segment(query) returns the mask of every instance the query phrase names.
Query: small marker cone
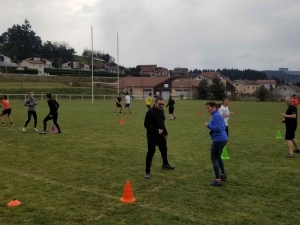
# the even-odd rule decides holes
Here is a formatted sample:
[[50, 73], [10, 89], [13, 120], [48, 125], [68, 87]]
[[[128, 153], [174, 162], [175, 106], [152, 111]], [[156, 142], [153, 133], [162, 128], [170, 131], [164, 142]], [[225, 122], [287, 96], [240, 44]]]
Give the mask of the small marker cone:
[[198, 115], [201, 116], [202, 116], [202, 111], [199, 111]]
[[54, 123], [51, 130], [51, 132], [56, 132], [56, 129]]
[[124, 119], [122, 118], [120, 118], [120, 124], [124, 124]]
[[222, 152], [221, 158], [224, 159], [229, 159], [228, 152], [227, 151], [227, 147], [225, 146]]
[[299, 128], [300, 126], [300, 122], [298, 126]]
[[121, 202], [126, 203], [132, 203], [136, 201], [136, 200], [133, 196], [130, 182], [128, 179], [125, 186], [123, 197], [120, 200]]
[[9, 207], [16, 207], [22, 204], [21, 203], [21, 202], [15, 199], [13, 199], [6, 205]]
[[279, 129], [277, 132], [276, 138], [282, 138], [280, 131]]

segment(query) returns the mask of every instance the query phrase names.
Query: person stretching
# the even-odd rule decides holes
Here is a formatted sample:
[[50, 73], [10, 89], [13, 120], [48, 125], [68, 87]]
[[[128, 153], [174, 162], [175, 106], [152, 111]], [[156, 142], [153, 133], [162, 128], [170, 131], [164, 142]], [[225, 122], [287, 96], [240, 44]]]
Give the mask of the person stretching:
[[11, 115], [11, 109], [9, 100], [8, 100], [6, 95], [4, 95], [1, 99], [0, 97], [0, 102], [3, 106], [4, 110], [0, 113], [0, 119], [2, 123], [2, 126], [5, 126], [5, 124], [2, 118], [2, 116], [7, 114], [8, 117], [11, 123], [11, 125], [15, 125], [14, 124], [10, 115]]
[[49, 114], [45, 117], [43, 121], [44, 129], [40, 134], [44, 134], [48, 133], [46, 131], [47, 121], [52, 120], [53, 118], [53, 122], [57, 129], [58, 129], [58, 133], [56, 134], [60, 134], [62, 133], [58, 124], [57, 125], [58, 114], [57, 109], [58, 111], [59, 106], [58, 102], [55, 100], [51, 98], [51, 94], [47, 93], [46, 95], [49, 108], [50, 108], [50, 110]]

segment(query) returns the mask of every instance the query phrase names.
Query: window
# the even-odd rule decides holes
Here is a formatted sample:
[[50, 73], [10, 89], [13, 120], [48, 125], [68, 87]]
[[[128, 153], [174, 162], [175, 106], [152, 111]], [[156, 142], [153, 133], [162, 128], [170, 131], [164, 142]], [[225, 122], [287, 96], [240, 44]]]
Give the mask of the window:
[[238, 83], [236, 83], [236, 86], [238, 86]]
[[252, 88], [255, 89], [255, 87]]
[[167, 88], [169, 87], [168, 84], [164, 84], [164, 87]]
[[249, 90], [249, 85], [248, 88]]

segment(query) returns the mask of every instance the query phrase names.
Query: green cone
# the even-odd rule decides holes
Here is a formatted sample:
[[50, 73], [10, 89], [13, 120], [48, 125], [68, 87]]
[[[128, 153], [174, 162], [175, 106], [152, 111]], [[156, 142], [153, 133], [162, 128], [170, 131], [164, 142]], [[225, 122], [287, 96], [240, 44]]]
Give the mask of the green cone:
[[224, 159], [229, 159], [228, 152], [227, 151], [227, 147], [225, 146], [222, 152], [221, 158]]
[[282, 138], [280, 131], [279, 129], [277, 132], [276, 138]]

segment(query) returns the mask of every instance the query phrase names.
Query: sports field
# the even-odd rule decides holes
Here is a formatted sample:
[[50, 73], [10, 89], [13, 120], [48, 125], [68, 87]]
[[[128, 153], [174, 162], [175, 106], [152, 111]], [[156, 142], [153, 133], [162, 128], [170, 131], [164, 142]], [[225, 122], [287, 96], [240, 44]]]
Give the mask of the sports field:
[[[81, 224], [85, 225], [104, 224], [170, 224], [174, 225], [193, 224], [299, 224], [300, 212], [299, 188], [300, 184], [299, 173], [300, 154], [294, 159], [286, 159], [287, 146], [284, 140], [275, 138], [278, 129], [284, 138], [284, 126], [281, 122], [281, 113], [286, 111], [285, 103], [229, 102], [229, 109], [235, 113], [229, 120], [229, 141], [227, 146], [230, 159], [225, 161], [228, 179], [221, 187], [210, 187], [210, 182], [215, 178], [210, 160], [210, 143], [209, 130], [204, 127], [204, 122], [209, 121], [210, 116], [206, 111], [204, 101], [188, 100], [176, 100], [175, 110], [176, 120], [172, 121], [166, 120], [166, 124], [169, 134], [169, 162], [176, 167], [174, 171], [161, 170], [161, 158], [158, 150], [154, 157], [150, 179], [144, 179], [146, 148], [145, 129], [142, 124], [147, 109], [143, 101], [133, 100], [131, 106], [132, 114], [113, 114], [115, 104], [114, 100], [102, 101], [60, 101], [59, 116], [58, 122], [62, 130], [62, 135], [50, 132], [52, 124], [48, 123], [48, 135], [40, 135], [32, 130], [33, 120], [29, 124], [26, 132], [21, 132], [27, 117], [27, 109], [20, 100], [11, 100], [12, 114], [15, 125], [11, 126], [5, 116], [6, 126], [1, 128], [0, 167], [1, 180], [0, 185], [0, 224], [47, 224], [51, 225], [62, 224]], [[125, 183], [130, 180], [136, 203], [127, 205], [119, 202], [123, 194]], [[45, 102], [38, 102], [37, 110], [38, 118], [38, 130], [42, 131], [42, 120], [48, 112], [48, 106]], [[11, 198], [16, 198], [22, 202], [21, 206], [9, 209], [6, 205]], [[125, 125], [119, 125], [120, 117], [124, 117]], [[199, 110], [203, 112], [202, 116], [198, 115]]]

